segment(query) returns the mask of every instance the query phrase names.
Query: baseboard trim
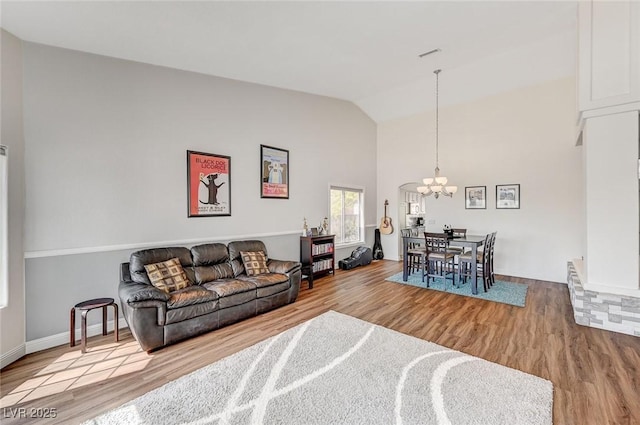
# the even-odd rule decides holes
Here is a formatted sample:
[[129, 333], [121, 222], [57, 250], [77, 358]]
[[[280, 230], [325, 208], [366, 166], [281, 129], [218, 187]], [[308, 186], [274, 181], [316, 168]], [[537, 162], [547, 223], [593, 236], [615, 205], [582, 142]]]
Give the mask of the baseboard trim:
[[25, 355], [26, 355], [26, 344], [24, 343], [4, 353], [0, 357], [0, 369], [1, 369], [16, 361]]
[[[40, 338], [26, 342], [26, 354], [29, 354], [62, 345], [69, 344], [70, 334], [69, 332], [62, 332], [62, 333]], [[102, 333], [102, 324], [96, 324], [87, 327], [87, 336], [89, 337], [103, 334]], [[119, 329], [126, 328], [128, 327], [124, 318], [119, 318]], [[107, 331], [113, 331], [114, 327], [114, 320], [107, 321]], [[81, 335], [81, 329], [77, 328], [75, 332], [77, 340], [79, 340]]]

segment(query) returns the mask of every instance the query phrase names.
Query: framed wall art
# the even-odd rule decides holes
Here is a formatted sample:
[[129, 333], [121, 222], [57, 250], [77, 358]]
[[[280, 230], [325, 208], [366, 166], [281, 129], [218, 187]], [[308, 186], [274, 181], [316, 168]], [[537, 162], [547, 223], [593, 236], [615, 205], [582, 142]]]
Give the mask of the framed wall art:
[[260, 145], [260, 157], [261, 177], [260, 188], [261, 198], [266, 198], [289, 199], [289, 151], [282, 149], [264, 145]]
[[486, 186], [473, 186], [471, 187], [465, 187], [465, 209], [486, 209]]
[[187, 179], [188, 201], [188, 217], [231, 216], [231, 185], [230, 162], [231, 158], [227, 156], [193, 151], [187, 151]]
[[496, 185], [496, 209], [520, 209], [520, 184], [508, 184], [506, 185]]

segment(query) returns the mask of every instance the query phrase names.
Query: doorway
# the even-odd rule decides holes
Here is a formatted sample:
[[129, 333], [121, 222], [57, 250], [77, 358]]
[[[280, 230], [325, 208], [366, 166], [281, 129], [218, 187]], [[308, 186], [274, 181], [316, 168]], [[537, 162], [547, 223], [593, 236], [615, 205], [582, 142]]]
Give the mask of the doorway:
[[426, 204], [424, 196], [418, 192], [417, 187], [422, 184], [415, 182], [409, 182], [399, 186], [398, 192], [398, 228], [401, 230], [397, 232], [398, 236], [398, 257], [402, 260], [403, 247], [402, 244], [402, 229], [409, 229], [414, 234], [419, 235], [424, 232], [426, 219]]

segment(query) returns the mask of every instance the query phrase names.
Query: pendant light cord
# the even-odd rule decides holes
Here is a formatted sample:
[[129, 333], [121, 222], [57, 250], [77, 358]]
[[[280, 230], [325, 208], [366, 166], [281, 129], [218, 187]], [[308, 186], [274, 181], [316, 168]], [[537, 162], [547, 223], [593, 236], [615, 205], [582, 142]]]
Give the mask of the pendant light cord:
[[441, 68], [434, 71], [436, 78], [436, 129], [435, 127], [436, 132], [435, 136], [436, 146], [436, 168], [439, 168], [439, 73], [441, 72]]

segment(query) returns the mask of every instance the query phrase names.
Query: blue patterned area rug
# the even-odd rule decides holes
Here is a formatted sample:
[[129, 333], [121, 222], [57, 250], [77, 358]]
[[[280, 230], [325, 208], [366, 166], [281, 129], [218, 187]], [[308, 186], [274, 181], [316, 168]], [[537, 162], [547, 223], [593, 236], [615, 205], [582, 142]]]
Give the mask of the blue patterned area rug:
[[478, 284], [478, 294], [474, 296], [471, 292], [471, 283], [458, 284], [457, 275], [454, 283], [449, 279], [445, 280], [441, 278], [437, 278], [429, 281], [429, 287], [427, 287], [426, 277], [423, 283], [421, 272], [412, 273], [406, 282], [402, 280], [402, 272], [399, 272], [385, 279], [385, 280], [439, 291], [448, 292], [453, 294], [471, 297], [523, 307], [525, 304], [528, 286], [524, 284], [515, 283], [496, 280], [494, 285], [485, 293], [480, 278]]

